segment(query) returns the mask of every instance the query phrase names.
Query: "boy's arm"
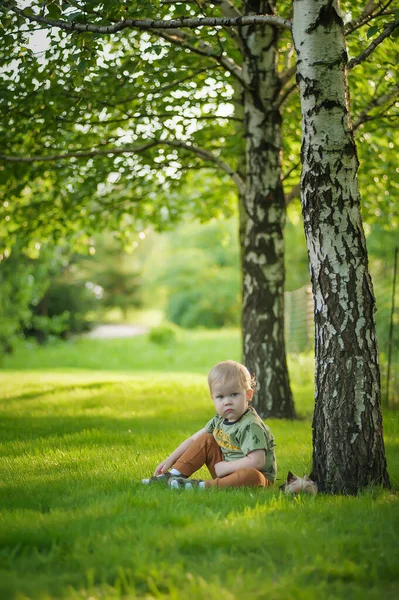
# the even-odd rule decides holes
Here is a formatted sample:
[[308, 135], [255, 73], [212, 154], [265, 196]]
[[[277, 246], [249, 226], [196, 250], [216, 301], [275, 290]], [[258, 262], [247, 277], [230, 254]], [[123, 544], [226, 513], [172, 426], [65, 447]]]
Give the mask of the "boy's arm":
[[206, 428], [203, 428], [182, 442], [168, 457], [158, 464], [154, 472], [154, 476], [167, 472], [173, 465], [183, 454], [189, 447], [194, 440], [200, 435], [206, 432]]
[[226, 462], [227, 461], [220, 462], [215, 465], [215, 472], [218, 477], [223, 477], [228, 475], [242, 468], [254, 468], [260, 470], [264, 467], [266, 460], [266, 453], [264, 449], [258, 449], [248, 453], [248, 455], [240, 459], [232, 461]]

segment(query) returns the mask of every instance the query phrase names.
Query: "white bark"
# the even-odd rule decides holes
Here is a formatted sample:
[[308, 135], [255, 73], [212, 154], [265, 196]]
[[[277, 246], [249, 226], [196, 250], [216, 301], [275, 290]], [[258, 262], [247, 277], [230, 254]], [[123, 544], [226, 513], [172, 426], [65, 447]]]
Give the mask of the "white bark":
[[298, 56], [297, 77], [300, 88], [303, 122], [301, 197], [314, 297], [316, 358], [316, 399], [313, 433], [314, 446], [313, 467], [320, 489], [332, 492], [354, 493], [372, 482], [388, 485], [380, 408], [380, 379], [374, 317], [374, 298], [360, 211], [360, 200], [357, 178], [358, 159], [350, 121], [346, 71], [347, 56], [343, 28], [337, 0], [294, 0], [293, 37]]
[[[281, 117], [275, 105], [280, 89], [280, 83], [276, 73], [277, 31], [271, 27], [247, 27], [240, 31], [244, 59], [243, 64], [246, 153], [246, 192], [243, 201], [245, 213], [245, 234], [242, 247], [243, 277], [243, 342], [244, 362], [257, 377], [259, 388], [253, 404], [261, 415], [293, 418], [295, 415], [287, 368], [284, 339], [284, 243], [283, 234], [285, 219], [285, 204], [281, 181]], [[253, 2], [251, 8], [266, 12], [272, 12], [272, 3]]]

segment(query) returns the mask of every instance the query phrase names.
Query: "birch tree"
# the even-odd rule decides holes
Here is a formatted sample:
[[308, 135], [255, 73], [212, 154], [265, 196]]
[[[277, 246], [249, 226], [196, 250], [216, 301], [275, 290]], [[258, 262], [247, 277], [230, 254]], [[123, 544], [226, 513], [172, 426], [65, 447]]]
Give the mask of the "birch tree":
[[349, 112], [349, 95], [346, 76], [347, 54], [342, 20], [337, 0], [294, 0], [293, 36], [297, 55], [297, 77], [300, 89], [303, 123], [301, 198], [314, 298], [315, 329], [316, 393], [313, 426], [313, 470], [321, 490], [334, 493], [354, 493], [372, 483], [389, 486], [384, 447], [380, 401], [380, 375], [374, 317], [375, 304], [360, 210], [360, 197], [357, 177], [358, 159]]
[[[243, 285], [243, 301], [242, 318], [244, 362], [257, 378], [260, 388], [254, 400], [255, 407], [262, 416], [272, 415], [292, 418], [295, 414], [289, 382], [284, 339], [284, 248], [285, 200], [282, 181], [281, 157], [282, 139], [282, 124], [279, 104], [282, 80], [277, 70], [277, 59], [279, 30], [275, 27], [265, 25], [256, 27], [243, 27], [239, 29], [243, 60], [242, 74], [244, 115], [246, 147], [246, 190], [243, 200], [240, 204], [245, 233], [242, 245]], [[244, 3], [245, 14], [274, 14], [276, 6], [275, 1], [264, 2], [252, 0]]]

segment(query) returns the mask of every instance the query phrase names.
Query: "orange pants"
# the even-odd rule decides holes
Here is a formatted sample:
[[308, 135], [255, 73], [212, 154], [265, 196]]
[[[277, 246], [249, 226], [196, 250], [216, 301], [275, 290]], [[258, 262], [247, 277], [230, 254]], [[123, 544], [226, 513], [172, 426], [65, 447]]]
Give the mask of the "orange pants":
[[265, 487], [271, 484], [264, 474], [254, 468], [242, 468], [222, 478], [217, 478], [215, 470], [215, 464], [219, 462], [223, 461], [223, 456], [220, 448], [213, 436], [208, 433], [204, 433], [194, 440], [190, 446], [176, 462], [173, 467], [185, 476], [189, 477], [204, 465], [206, 465], [213, 479], [205, 481], [205, 488], [214, 486], [223, 487], [259, 486]]

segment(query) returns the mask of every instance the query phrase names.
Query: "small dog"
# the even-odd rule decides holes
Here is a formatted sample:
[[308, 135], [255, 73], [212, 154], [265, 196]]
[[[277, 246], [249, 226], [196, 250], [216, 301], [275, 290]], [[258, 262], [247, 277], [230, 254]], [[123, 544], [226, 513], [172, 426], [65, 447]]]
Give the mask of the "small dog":
[[314, 495], [318, 493], [318, 488], [314, 478], [313, 474], [303, 477], [298, 477], [293, 474], [289, 470], [286, 481], [280, 488], [286, 494], [294, 494], [305, 493]]

